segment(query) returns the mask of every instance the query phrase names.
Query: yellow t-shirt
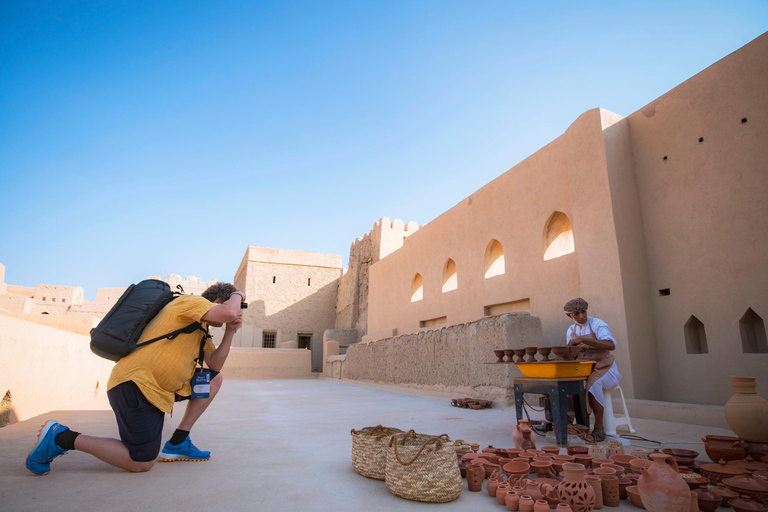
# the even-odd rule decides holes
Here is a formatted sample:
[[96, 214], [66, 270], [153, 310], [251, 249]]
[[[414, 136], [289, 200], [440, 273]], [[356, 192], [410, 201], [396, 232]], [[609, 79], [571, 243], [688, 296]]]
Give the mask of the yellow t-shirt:
[[[203, 331], [197, 330], [189, 334], [182, 333], [172, 340], [164, 339], [153, 343], [145, 347], [140, 347], [118, 361], [114, 367], [108, 383], [108, 390], [124, 382], [133, 381], [148, 400], [160, 410], [171, 413], [176, 394], [188, 397], [191, 393], [190, 380], [193, 376]], [[217, 305], [199, 296], [187, 295], [175, 299], [161, 310], [150, 322], [144, 330], [139, 340], [138, 344], [174, 331], [199, 320], [212, 308]], [[206, 342], [205, 353], [211, 353], [215, 348], [210, 338]]]

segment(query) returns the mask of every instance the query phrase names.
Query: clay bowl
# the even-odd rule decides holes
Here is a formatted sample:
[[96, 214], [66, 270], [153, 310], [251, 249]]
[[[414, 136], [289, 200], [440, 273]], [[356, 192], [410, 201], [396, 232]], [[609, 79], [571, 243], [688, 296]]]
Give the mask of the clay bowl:
[[[646, 459], [635, 459], [629, 462], [632, 470], [636, 473], [640, 474], [654, 463], [650, 460]], [[593, 463], [594, 466], [594, 460]]]
[[524, 452], [524, 453], [528, 454], [532, 454], [536, 456], [539, 456], [544, 454], [546, 453], [541, 450], [533, 449], [529, 449]]
[[530, 464], [526, 462], [518, 462], [514, 461], [506, 464], [502, 466], [502, 469], [506, 475], [511, 476], [529, 476], [531, 469]]
[[567, 346], [555, 346], [557, 347], [552, 347], [552, 352], [555, 356], [555, 360], [564, 360], [566, 355], [568, 354], [569, 350]]
[[541, 478], [545, 478], [552, 474], [552, 461], [544, 462], [537, 462], [535, 461], [530, 463], [530, 465], [534, 472]]
[[552, 348], [550, 347], [539, 347], [537, 350], [538, 352], [541, 356], [541, 361], [545, 361], [549, 360], [549, 356]]
[[535, 362], [536, 360], [536, 354], [538, 350], [537, 347], [526, 347], [524, 350], [527, 356], [526, 362]]
[[568, 455], [572, 455], [572, 456], [580, 454], [588, 454], [589, 452], [588, 448], [583, 446], [569, 446], [568, 445], [567, 450]]
[[593, 458], [592, 463], [593, 467], [599, 467], [603, 464], [613, 464], [613, 461], [609, 459], [595, 458]]
[[675, 448], [665, 448], [661, 451], [666, 454], [671, 455], [674, 457], [679, 457], [687, 459], [695, 459], [699, 456], [699, 452], [691, 450]]
[[607, 468], [614, 469], [616, 473], [617, 476], [622, 475], [625, 471], [629, 471], [622, 466], [617, 464], [601, 464], [600, 468]]
[[561, 455], [555, 455], [553, 456], [553, 460], [564, 462], [574, 462], [576, 458], [572, 455], [563, 454]]
[[742, 498], [737, 499], [730, 502], [731, 506], [735, 512], [764, 512], [768, 511], [768, 507], [764, 506], [760, 502], [742, 497]]
[[520, 454], [524, 453], [524, 450], [520, 449], [507, 449], [506, 451], [509, 458], [513, 458], [519, 457]]
[[745, 460], [735, 461], [730, 461], [726, 464], [738, 467], [747, 471], [751, 473], [758, 472], [763, 472], [768, 470], [768, 464], [763, 463], [755, 461], [749, 456]]
[[504, 350], [494, 350], [494, 354], [495, 354], [497, 358], [497, 362], [504, 362], [504, 358], [505, 354], [504, 355]]
[[605, 467], [606, 466], [603, 466], [596, 468], [593, 470], [593, 474], [598, 475], [596, 476], [612, 475], [616, 475], [617, 471], [613, 468]]
[[631, 470], [630, 462], [638, 457], [630, 455], [622, 454], [614, 454], [609, 457], [610, 460], [612, 460], [614, 464], [618, 465], [623, 468], [623, 472], [627, 472]]
[[700, 493], [697, 498], [699, 509], [704, 512], [715, 512], [720, 506], [722, 502], [722, 498], [715, 497], [708, 493], [705, 493], [710, 497], [703, 497]]
[[523, 361], [523, 357], [525, 354], [525, 349], [513, 349], [514, 355], [518, 358], [514, 361], [516, 362], [521, 362]]
[[553, 460], [551, 457], [546, 457], [548, 456], [540, 455], [542, 456], [538, 456], [533, 459], [532, 458], [532, 462], [540, 462], [552, 464]]
[[578, 463], [582, 464], [587, 468], [591, 468], [594, 457], [590, 455], [586, 454], [579, 454], [575, 456], [575, 462]]
[[722, 506], [726, 508], [730, 506], [730, 501], [737, 499], [740, 495], [736, 492], [727, 488], [722, 484], [718, 486], [709, 488], [708, 491], [714, 496], [719, 497], [723, 499]]
[[706, 487], [709, 483], [708, 478], [701, 476], [696, 473], [680, 473], [680, 475], [687, 484], [692, 491], [693, 491], [701, 487], [707, 488]]
[[629, 500], [637, 507], [644, 509], [646, 508], [643, 503], [641, 498], [639, 494], [638, 488], [635, 484], [631, 486], [626, 486], [626, 490]]
[[540, 449], [548, 454], [554, 455], [558, 455], [560, 451], [560, 448], [556, 446], [544, 446]]
[[508, 362], [512, 362], [513, 360], [514, 350], [510, 349], [504, 349], [503, 352], [506, 358], [507, 363]]
[[745, 458], [746, 454], [742, 441], [736, 437], [724, 436], [708, 435], [701, 439], [705, 445], [705, 451], [712, 461], [716, 463], [722, 459], [726, 461], [735, 460], [740, 460]]

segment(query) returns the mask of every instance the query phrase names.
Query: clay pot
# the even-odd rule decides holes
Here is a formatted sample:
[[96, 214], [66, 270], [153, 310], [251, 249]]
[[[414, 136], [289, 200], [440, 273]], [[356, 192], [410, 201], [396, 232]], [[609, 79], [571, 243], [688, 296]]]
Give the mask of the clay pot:
[[519, 505], [520, 497], [516, 491], [510, 490], [505, 496], [505, 503], [508, 510], [512, 512], [515, 512], [519, 510]]
[[723, 499], [711, 494], [705, 489], [698, 489], [692, 493], [696, 498], [698, 505], [699, 509], [705, 512], [714, 512], [720, 505]]
[[614, 463], [622, 468], [622, 473], [631, 472], [631, 467], [630, 462], [636, 459], [636, 457], [632, 455], [618, 454], [609, 457]]
[[624, 450], [623, 445], [620, 441], [608, 441], [606, 447], [606, 457], [610, 459], [612, 455], [624, 454]]
[[531, 497], [526, 495], [520, 496], [519, 504], [520, 512], [534, 512], [534, 507], [535, 501]]
[[[508, 449], [506, 450], [507, 454], [507, 457], [512, 458], [512, 459], [520, 456], [520, 454], [524, 453], [524, 450], [520, 449]], [[520, 435], [520, 440], [522, 440], [522, 435]]]
[[649, 468], [653, 463], [651, 460], [645, 459], [635, 459], [630, 462], [630, 466], [633, 471], [638, 474], [642, 474], [642, 472]]
[[700, 475], [696, 473], [681, 473], [680, 475], [688, 485], [689, 489], [693, 491], [701, 487], [706, 487], [709, 483], [709, 479]]
[[719, 484], [718, 486], [709, 488], [709, 492], [714, 496], [722, 498], [722, 502], [721, 506], [726, 508], [730, 507], [730, 502], [740, 497], [738, 493], [725, 487], [723, 484]]
[[542, 445], [541, 450], [547, 454], [552, 455], [558, 455], [560, 452], [560, 448], [556, 446], [543, 446]]
[[533, 438], [533, 431], [529, 428], [521, 428], [521, 432], [523, 436], [523, 439], [520, 445], [520, 448], [528, 450], [529, 449], [535, 449], [535, 441]]
[[466, 469], [468, 490], [472, 492], [480, 492], [482, 489], [482, 485], [484, 478], [485, 473], [482, 464], [471, 463], [467, 465]]
[[515, 356], [516, 356], [515, 362], [518, 363], [524, 362], [525, 349], [514, 349], [513, 351]]
[[746, 498], [747, 497], [743, 497], [738, 499], [731, 501], [731, 506], [735, 512], [764, 512], [768, 511], [768, 507], [764, 506], [760, 502]]
[[768, 442], [762, 442], [754, 441], [742, 440], [746, 455], [757, 461], [761, 460], [764, 462], [768, 463]]
[[678, 473], [678, 467], [672, 456], [659, 453], [651, 453], [650, 457], [653, 463], [647, 470], [643, 471], [638, 483], [638, 489], [645, 507], [652, 512], [688, 512], [690, 508], [690, 488]]
[[698, 496], [695, 492], [691, 491], [691, 500], [690, 505], [689, 512], [698, 512], [699, 508], [698, 500]]
[[559, 504], [558, 504], [556, 508], [556, 512], [573, 512], [573, 509], [567, 504], [561, 503]]
[[540, 478], [544, 478], [555, 475], [552, 468], [552, 462], [551, 460], [547, 462], [539, 462], [535, 461], [530, 464], [531, 467]]
[[595, 493], [592, 487], [585, 479], [585, 469], [583, 465], [565, 462], [563, 466], [564, 479], [558, 487], [558, 494], [560, 501], [567, 504], [572, 508], [574, 512], [588, 512], [592, 511], [595, 505]]
[[593, 475], [586, 475], [585, 480], [592, 486], [595, 496], [595, 504], [594, 509], [601, 509], [603, 506], [602, 489], [602, 485], [599, 476]]
[[708, 478], [711, 483], [715, 485], [728, 478], [736, 476], [749, 474], [749, 472], [736, 466], [734, 466], [725, 463], [725, 461], [721, 459], [720, 463], [716, 464], [704, 464], [700, 466], [701, 475]]
[[526, 347], [524, 350], [527, 356], [527, 357], [524, 362], [536, 362], [536, 359], [537, 347]]
[[616, 469], [602, 466], [599, 467], [594, 469], [593, 472], [596, 476], [611, 475], [615, 476], [617, 473]]
[[594, 457], [590, 455], [586, 454], [579, 454], [575, 456], [575, 462], [578, 463], [582, 464], [587, 468], [591, 468]]
[[565, 356], [568, 354], [569, 350], [570, 349], [566, 346], [554, 346], [556, 347], [552, 347], [552, 352], [555, 356], [555, 360], [558, 361], [565, 360]]
[[647, 450], [642, 449], [638, 448], [632, 448], [630, 452], [631, 455], [634, 456], [639, 459], [643, 459], [647, 460], [648, 458], [648, 454]]
[[637, 486], [628, 486], [626, 489], [629, 500], [637, 507], [644, 509], [646, 508], [642, 501], [639, 491]]
[[750, 475], [741, 475], [725, 479], [721, 482], [730, 489], [750, 498], [758, 500], [763, 500], [768, 497], [768, 475], [757, 473]]
[[517, 424], [511, 435], [511, 439], [516, 449], [520, 449], [523, 440], [522, 429], [525, 428], [530, 428], [530, 423], [527, 419], [520, 419]]
[[701, 439], [705, 446], [705, 451], [712, 461], [716, 463], [721, 459], [726, 461], [743, 459], [745, 456], [745, 450], [743, 445], [743, 441], [735, 437], [711, 435], [708, 435]]
[[615, 473], [618, 477], [618, 475], [622, 475], [625, 471], [627, 471], [624, 467], [617, 464], [609, 463], [604, 463], [600, 465], [600, 468], [607, 468], [614, 469], [616, 473]]
[[460, 469], [460, 474], [462, 478], [467, 478], [466, 472], [466, 468], [467, 464], [464, 462], [462, 461], [458, 463], [459, 471]]
[[537, 350], [540, 355], [542, 356], [541, 359], [543, 361], [547, 361], [549, 360], [549, 356], [552, 349], [551, 347], [539, 347]]
[[500, 483], [497, 488], [495, 495], [497, 502], [501, 505], [506, 505], [506, 494], [511, 490], [511, 486], [506, 483]]
[[504, 350], [494, 350], [494, 354], [496, 355], [497, 359], [496, 363], [503, 363], [504, 361], [504, 357], [505, 355]]
[[587, 454], [589, 453], [589, 449], [587, 447], [583, 446], [569, 446], [565, 449], [567, 449], [567, 454], [570, 455], [574, 456], [580, 454]]
[[588, 451], [589, 455], [591, 455], [596, 459], [606, 459], [606, 450], [604, 446], [595, 444], [589, 446]]
[[730, 376], [734, 394], [725, 406], [725, 417], [729, 426], [738, 437], [749, 441], [768, 442], [768, 401], [756, 393], [755, 377]]
[[533, 511], [536, 512], [548, 512], [550, 511], [550, 507], [548, 502], [544, 499], [540, 499], [535, 502]]
[[519, 462], [513, 461], [502, 466], [502, 469], [507, 476], [523, 476], [527, 477], [530, 473], [530, 464], [526, 462]]
[[470, 446], [473, 452], [476, 453], [477, 453], [480, 448], [480, 445], [476, 443], [471, 443]]
[[745, 460], [735, 461], [729, 461], [727, 464], [731, 466], [735, 466], [745, 470], [751, 473], [768, 470], [768, 464], [761, 462], [755, 461], [752, 457], [748, 455]]
[[592, 464], [594, 468], [601, 467], [603, 463], [604, 464], [613, 464], [613, 461], [609, 459], [601, 458], [593, 458]]
[[618, 478], [619, 493], [620, 499], [623, 500], [629, 499], [626, 492], [626, 488], [631, 485], [634, 485], [634, 481], [630, 479], [626, 478]]
[[496, 493], [497, 489], [501, 482], [499, 478], [494, 478], [493, 475], [488, 480], [486, 487], [488, 494], [492, 497], [496, 497]]

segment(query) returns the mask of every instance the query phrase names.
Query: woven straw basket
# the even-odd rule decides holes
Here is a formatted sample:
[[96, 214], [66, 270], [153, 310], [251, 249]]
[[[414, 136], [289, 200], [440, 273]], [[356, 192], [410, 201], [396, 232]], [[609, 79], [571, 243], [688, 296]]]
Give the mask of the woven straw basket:
[[385, 470], [387, 443], [393, 434], [404, 433], [400, 429], [380, 426], [382, 425], [378, 425], [374, 427], [366, 427], [358, 431], [359, 430], [351, 429], [352, 443], [352, 452], [351, 456], [354, 469], [357, 473], [370, 478], [381, 480], [385, 480]]
[[457, 462], [456, 451], [448, 435], [434, 436], [418, 434], [412, 430], [407, 433], [393, 435], [389, 441], [386, 456], [386, 485], [393, 494], [406, 499], [424, 502], [443, 503], [452, 501], [459, 497], [464, 487]]

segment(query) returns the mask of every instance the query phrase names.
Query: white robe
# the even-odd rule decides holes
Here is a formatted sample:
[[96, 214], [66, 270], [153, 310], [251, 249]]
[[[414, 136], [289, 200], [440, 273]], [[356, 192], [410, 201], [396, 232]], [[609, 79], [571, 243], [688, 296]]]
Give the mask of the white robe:
[[[566, 335], [567, 344], [570, 344], [572, 332], [577, 336], [582, 336], [594, 332], [595, 336], [600, 340], [611, 340], [616, 346], [616, 341], [613, 337], [609, 327], [605, 322], [597, 318], [589, 317], [587, 323], [583, 325], [576, 323], [572, 324], [568, 329]], [[608, 372], [596, 381], [588, 390], [603, 407], [605, 403], [604, 394], [604, 390], [609, 390], [614, 388], [618, 385], [622, 378], [614, 361]]]

